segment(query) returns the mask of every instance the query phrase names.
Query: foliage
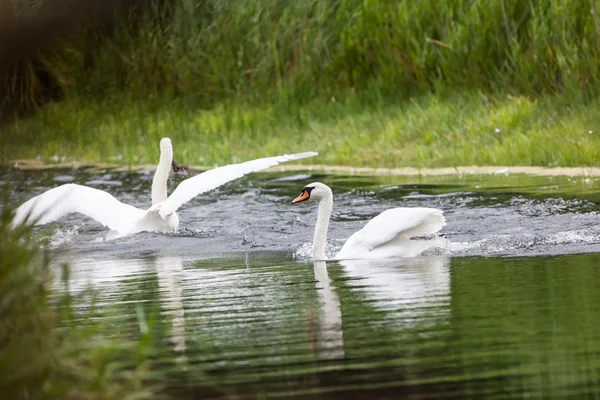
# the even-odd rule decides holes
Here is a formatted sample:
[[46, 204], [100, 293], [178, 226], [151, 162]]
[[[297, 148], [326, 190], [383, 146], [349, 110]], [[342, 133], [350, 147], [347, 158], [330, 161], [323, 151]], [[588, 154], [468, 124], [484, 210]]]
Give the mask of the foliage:
[[600, 118], [597, 99], [588, 103], [566, 99], [562, 96], [543, 96], [535, 100], [524, 96], [488, 96], [481, 93], [458, 92], [448, 96], [427, 95], [415, 97], [405, 104], [366, 104], [351, 93], [340, 99], [320, 99], [290, 107], [231, 104], [200, 110], [192, 104], [174, 104], [163, 98], [141, 104], [129, 97], [109, 98], [104, 102], [92, 105], [86, 102], [71, 101], [46, 107], [36, 118], [18, 122], [5, 130], [0, 142], [0, 154], [6, 159], [38, 157], [47, 162], [55, 160], [136, 165], [157, 163], [159, 138], [167, 136], [173, 139], [176, 160], [181, 163], [209, 167], [277, 154], [314, 150], [319, 152], [319, 156], [294, 163], [379, 167], [436, 167], [482, 165], [590, 166], [597, 162], [600, 145], [598, 137]]
[[[464, 0], [441, 3], [437, 1], [320, 0], [292, 1], [264, 0], [152, 0], [144, 3], [130, 3], [129, 13], [115, 13], [109, 24], [73, 25], [78, 40], [63, 39], [58, 43], [41, 42], [29, 63], [19, 69], [24, 77], [31, 76], [34, 62], [51, 77], [46, 80], [59, 86], [63, 95], [102, 99], [108, 94], [126, 92], [141, 100], [155, 95], [192, 99], [201, 107], [210, 107], [223, 101], [242, 98], [248, 101], [266, 103], [301, 103], [319, 96], [331, 96], [352, 90], [370, 101], [403, 99], [425, 92], [444, 93], [458, 88], [508, 92], [527, 95], [560, 92], [587, 99], [598, 93], [600, 24], [595, 2], [559, 0], [541, 2]], [[40, 78], [28, 78], [12, 88], [28, 98], [41, 90], [33, 90]], [[40, 0], [41, 4], [59, 1]], [[86, 14], [78, 13], [83, 21]]]
[[[53, 287], [53, 272], [49, 266], [49, 258], [42, 251], [30, 228], [26, 226], [10, 227], [11, 211], [4, 207], [0, 224], [0, 342], [2, 346], [2, 356], [0, 360], [0, 390], [4, 399], [131, 399], [148, 397], [157, 388], [148, 384], [145, 372], [148, 368], [147, 353], [148, 332], [141, 334], [139, 339], [131, 338], [119, 341], [103, 339], [106, 328], [94, 323], [100, 313], [93, 304], [92, 290], [81, 296], [71, 296], [68, 291], [56, 291]], [[62, 268], [62, 283], [68, 285], [68, 265]]]
[[4, 116], [52, 103], [32, 119], [12, 121], [4, 127], [0, 140], [0, 158], [4, 161], [18, 157], [71, 157], [93, 161], [114, 161], [131, 164], [155, 161], [156, 141], [161, 135], [175, 138], [181, 161], [210, 166], [267, 154], [300, 150], [319, 150], [321, 162], [360, 166], [441, 166], [469, 164], [567, 166], [593, 164], [596, 157], [595, 112], [599, 90], [600, 20], [595, 1], [550, 0], [545, 2], [502, 0], [492, 3], [481, 0], [436, 1], [324, 0], [289, 1], [269, 0], [151, 0], [143, 2], [104, 2], [104, 19], [91, 17], [93, 0], [84, 1], [72, 24], [52, 30], [65, 15], [54, 16], [54, 25], [38, 10], [53, 10], [62, 0], [39, 0], [23, 20], [21, 35], [31, 27], [48, 26], [40, 40], [27, 42], [17, 58], [0, 65], [0, 111]]

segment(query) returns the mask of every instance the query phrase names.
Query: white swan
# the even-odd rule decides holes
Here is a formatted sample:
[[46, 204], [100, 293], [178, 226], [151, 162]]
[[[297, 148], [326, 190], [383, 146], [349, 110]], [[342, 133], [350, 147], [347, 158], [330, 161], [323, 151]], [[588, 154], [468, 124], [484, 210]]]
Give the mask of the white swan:
[[[409, 240], [411, 237], [438, 232], [446, 224], [445, 219], [441, 210], [430, 208], [393, 208], [383, 212], [368, 222], [362, 229], [351, 235], [337, 254], [334, 259], [366, 259], [413, 256], [417, 255], [424, 250], [422, 241]], [[291, 202], [294, 204], [311, 199], [319, 200], [319, 206], [313, 241], [312, 254], [314, 260], [322, 260], [326, 259], [325, 251], [326, 237], [333, 205], [333, 195], [331, 190], [326, 184], [315, 182], [304, 187], [299, 195]]]
[[101, 190], [76, 184], [65, 184], [49, 190], [27, 201], [16, 210], [12, 223], [13, 227], [33, 221], [36, 226], [55, 221], [70, 213], [78, 213], [86, 215], [110, 229], [107, 239], [112, 239], [145, 231], [155, 231], [160, 232], [177, 231], [179, 224], [179, 218], [176, 212], [182, 205], [198, 195], [216, 188], [249, 173], [258, 171], [285, 162], [314, 156], [319, 153], [311, 152], [263, 158], [216, 168], [194, 176], [181, 182], [169, 197], [167, 193], [167, 182], [172, 163], [173, 152], [170, 139], [164, 137], [160, 143], [160, 160], [152, 182], [152, 206], [146, 210], [122, 203], [110, 194]]

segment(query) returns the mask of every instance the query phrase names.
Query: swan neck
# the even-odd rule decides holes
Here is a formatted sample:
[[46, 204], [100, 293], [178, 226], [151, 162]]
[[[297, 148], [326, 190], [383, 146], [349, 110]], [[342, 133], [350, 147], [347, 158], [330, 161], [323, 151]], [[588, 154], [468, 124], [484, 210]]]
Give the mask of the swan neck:
[[322, 198], [319, 203], [318, 213], [313, 240], [313, 260], [326, 260], [325, 251], [328, 227], [333, 205], [333, 196], [329, 194], [329, 196]]
[[152, 185], [152, 205], [155, 205], [166, 200], [167, 198], [167, 184], [172, 162], [172, 149], [168, 149], [161, 152], [158, 165], [153, 178]]

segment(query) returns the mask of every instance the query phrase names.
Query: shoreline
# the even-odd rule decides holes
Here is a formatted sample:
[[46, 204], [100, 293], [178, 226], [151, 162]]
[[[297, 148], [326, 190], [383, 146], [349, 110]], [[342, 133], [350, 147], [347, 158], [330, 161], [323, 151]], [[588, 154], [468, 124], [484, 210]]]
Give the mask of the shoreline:
[[[263, 172], [312, 171], [324, 172], [328, 174], [357, 175], [402, 176], [418, 176], [481, 175], [512, 175], [517, 174], [539, 176], [580, 176], [593, 177], [600, 176], [600, 167], [547, 167], [525, 166], [466, 166], [431, 168], [415, 168], [411, 167], [397, 168], [352, 167], [339, 165], [299, 164], [283, 164], [261, 171]], [[30, 171], [63, 168], [69, 168], [78, 169], [82, 168], [99, 169], [110, 169], [116, 171], [135, 171], [152, 170], [157, 166], [150, 164], [143, 164], [128, 166], [116, 164], [75, 162], [45, 163], [36, 159], [19, 159], [3, 164], [19, 170], [26, 170]], [[203, 171], [214, 168], [210, 166], [185, 165], [195, 171]]]

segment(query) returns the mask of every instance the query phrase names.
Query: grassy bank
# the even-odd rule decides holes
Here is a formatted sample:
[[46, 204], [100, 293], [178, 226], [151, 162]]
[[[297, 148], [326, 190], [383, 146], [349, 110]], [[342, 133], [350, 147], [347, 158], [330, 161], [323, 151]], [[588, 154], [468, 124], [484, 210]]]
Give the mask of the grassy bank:
[[[34, 115], [1, 126], [0, 153], [4, 160], [22, 157], [62, 158], [130, 164], [155, 162], [158, 137], [168, 135], [174, 139], [178, 159], [185, 163], [211, 165], [284, 152], [318, 150], [322, 157], [305, 162], [361, 166], [422, 167], [469, 165], [594, 165], [596, 113], [600, 88], [600, 16], [595, 1], [554, 0], [543, 2], [465, 0], [452, 2], [420, 1], [307, 0], [302, 2], [205, 0], [154, 0], [140, 3], [129, 11], [95, 24], [70, 23], [71, 29], [55, 40], [41, 40], [20, 59], [0, 68], [0, 115], [3, 110], [35, 110]], [[19, 17], [15, 26], [26, 26], [27, 17]], [[18, 44], [18, 29], [9, 38]], [[38, 0], [55, 4], [62, 0]], [[42, 36], [53, 37], [50, 29]]]
[[383, 167], [427, 167], [483, 165], [591, 166], [597, 163], [600, 129], [599, 101], [566, 101], [564, 96], [546, 96], [535, 99], [519, 96], [490, 96], [464, 92], [442, 97], [431, 95], [420, 96], [405, 102], [364, 105], [354, 92], [340, 98], [330, 98], [301, 105], [221, 105], [205, 111], [186, 103], [164, 99], [142, 103], [123, 98], [102, 102], [64, 102], [46, 107], [33, 118], [20, 121], [4, 129], [0, 142], [3, 158], [8, 159], [40, 157], [44, 160], [70, 160], [124, 164], [156, 163], [159, 137], [168, 136], [173, 139], [176, 159], [187, 164], [210, 166], [282, 153], [315, 150], [321, 155], [303, 162], [309, 164], [320, 164]]

